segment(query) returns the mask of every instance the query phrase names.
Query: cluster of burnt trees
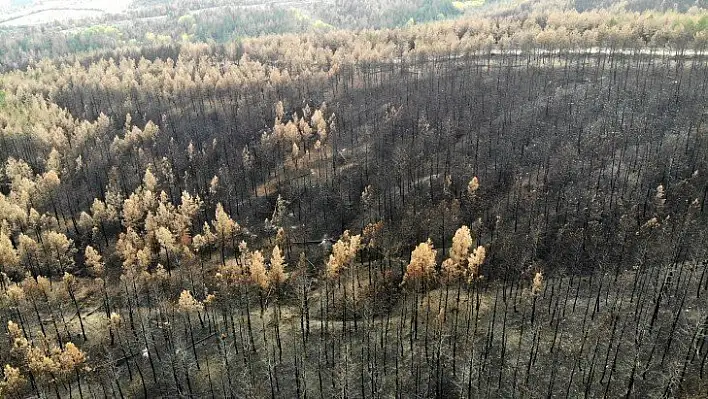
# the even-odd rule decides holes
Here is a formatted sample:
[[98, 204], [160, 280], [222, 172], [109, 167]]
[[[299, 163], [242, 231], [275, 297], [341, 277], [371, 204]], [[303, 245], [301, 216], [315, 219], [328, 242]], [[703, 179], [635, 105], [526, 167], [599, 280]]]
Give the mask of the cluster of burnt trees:
[[[661, 0], [632, 0], [623, 4], [624, 8], [630, 11], [644, 11], [654, 9], [664, 11], [670, 11], [685, 12], [694, 7], [707, 8], [708, 4], [705, 0], [682, 0], [669, 2]], [[574, 0], [574, 7], [580, 11], [592, 9], [616, 6], [616, 3], [610, 0], [593, 1], [591, 0]]]
[[3, 395], [212, 396], [564, 396], [569, 397], [679, 395], [706, 391], [708, 339], [706, 328], [708, 157], [705, 103], [708, 75], [702, 14], [617, 14], [618, 25], [603, 22], [603, 12], [581, 13], [570, 11], [496, 20], [464, 20], [390, 31], [263, 37], [226, 45], [197, 44], [138, 51], [147, 58], [85, 58], [72, 63], [46, 62], [2, 75], [0, 154], [3, 160], [0, 190], [0, 322], [7, 327], [9, 345], [0, 345]]
[[[66, 397], [151, 397], [157, 395], [223, 397], [383, 397], [528, 397], [551, 396], [574, 397], [673, 397], [703, 393], [708, 383], [708, 323], [704, 306], [708, 285], [708, 265], [692, 262], [664, 266], [648, 264], [628, 273], [600, 271], [584, 276], [547, 277], [538, 269], [529, 279], [512, 276], [493, 282], [485, 278], [486, 247], [475, 247], [474, 232], [464, 226], [455, 232], [449, 257], [442, 257], [429, 240], [413, 249], [409, 262], [377, 260], [376, 227], [357, 236], [345, 231], [322, 266], [314, 266], [304, 252], [288, 266], [276, 243], [268, 257], [241, 242], [237, 259], [210, 262], [210, 255], [199, 255], [202, 263], [186, 261], [169, 275], [163, 270], [139, 272], [124, 263], [122, 276], [108, 285], [100, 255], [86, 253], [97, 281], [79, 284], [69, 274], [61, 282], [29, 277], [18, 285], [4, 280], [2, 322], [8, 326], [8, 343], [0, 354], [5, 367], [0, 392], [11, 398], [32, 395]], [[230, 224], [217, 214], [216, 230]], [[288, 246], [287, 236], [278, 241]]]
[[[498, 239], [499, 251], [492, 251], [502, 270], [521, 271], [536, 262], [576, 272], [608, 265], [627, 268], [646, 260], [636, 252], [647, 240], [636, 232], [653, 217], [673, 233], [671, 242], [652, 243], [667, 248], [665, 260], [702, 259], [706, 193], [706, 140], [702, 99], [706, 89], [706, 62], [701, 52], [677, 54], [663, 50], [581, 50], [435, 55], [420, 61], [363, 62], [326, 72], [311, 71], [295, 77], [280, 69], [245, 60], [239, 65], [211, 65], [205, 55], [193, 61], [149, 61], [112, 63], [101, 61], [88, 67], [41, 68], [40, 79], [56, 77], [59, 87], [51, 90], [42, 79], [40, 89], [76, 114], [109, 114], [99, 133], [84, 146], [46, 140], [36, 143], [32, 136], [8, 136], [2, 148], [5, 154], [26, 160], [37, 169], [52, 146], [62, 152], [68, 174], [56, 199], [58, 210], [76, 214], [102, 197], [112, 175], [125, 198], [134, 189], [148, 163], [165, 166], [157, 169], [172, 199], [185, 190], [222, 202], [231, 213], [249, 225], [267, 218], [278, 191], [292, 203], [293, 217], [305, 241], [338, 234], [349, 226], [361, 228], [370, 221], [385, 220], [387, 232], [404, 248], [431, 236], [442, 248], [453, 232], [445, 224], [473, 223], [481, 216], [486, 240]], [[297, 98], [303, 94], [329, 103], [321, 109], [329, 134], [316, 150], [317, 134], [309, 118], [321, 101], [302, 107]], [[453, 200], [474, 174], [484, 183], [477, 203]], [[131, 140], [146, 131], [132, 124], [146, 117], [159, 123], [159, 133], [146, 140]], [[251, 107], [255, 101], [274, 105], [280, 97], [293, 112], [272, 128], [277, 113], [273, 105]], [[294, 121], [291, 137], [284, 140], [274, 131]], [[209, 183], [217, 175], [223, 188], [210, 194]], [[361, 193], [371, 185], [369, 204], [361, 202]], [[660, 206], [654, 201], [660, 187], [665, 200]], [[87, 167], [76, 172], [78, 156]], [[125, 123], [124, 110], [130, 108], [131, 122]], [[300, 150], [292, 160], [292, 143]]]

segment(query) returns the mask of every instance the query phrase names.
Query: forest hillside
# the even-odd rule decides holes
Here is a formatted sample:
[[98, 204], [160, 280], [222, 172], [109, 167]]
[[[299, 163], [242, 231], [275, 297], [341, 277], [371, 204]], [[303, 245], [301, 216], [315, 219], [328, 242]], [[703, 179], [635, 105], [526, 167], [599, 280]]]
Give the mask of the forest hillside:
[[140, 0], [114, 13], [27, 23], [25, 16], [83, 7], [82, 2], [14, 4], [18, 18], [0, 23], [0, 398], [156, 397], [529, 398], [551, 397], [702, 398], [708, 390], [708, 7], [703, 0], [551, 1], [414, 1], [250, 2]]

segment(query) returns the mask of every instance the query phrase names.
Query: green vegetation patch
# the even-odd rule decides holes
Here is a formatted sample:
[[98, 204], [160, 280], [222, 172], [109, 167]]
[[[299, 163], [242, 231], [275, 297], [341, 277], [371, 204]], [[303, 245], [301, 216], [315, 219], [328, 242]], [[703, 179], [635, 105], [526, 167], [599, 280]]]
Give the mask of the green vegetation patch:
[[481, 7], [485, 4], [485, 0], [470, 0], [466, 1], [452, 1], [451, 3], [453, 7], [462, 12], [463, 12], [468, 9]]
[[122, 42], [123, 38], [123, 33], [117, 27], [108, 25], [93, 25], [70, 35], [67, 39], [67, 43], [72, 52], [89, 51], [108, 47], [111, 48]]
[[[395, 27], [415, 24], [438, 20], [443, 20], [449, 18], [455, 18], [463, 13], [451, 1], [433, 0], [426, 0], [418, 7], [411, 10], [387, 10], [381, 20], [392, 21], [387, 25], [390, 27]], [[482, 0], [474, 0], [477, 1], [484, 1]]]
[[317, 19], [312, 23], [312, 27], [317, 30], [325, 30], [334, 29], [334, 26], [319, 19]]

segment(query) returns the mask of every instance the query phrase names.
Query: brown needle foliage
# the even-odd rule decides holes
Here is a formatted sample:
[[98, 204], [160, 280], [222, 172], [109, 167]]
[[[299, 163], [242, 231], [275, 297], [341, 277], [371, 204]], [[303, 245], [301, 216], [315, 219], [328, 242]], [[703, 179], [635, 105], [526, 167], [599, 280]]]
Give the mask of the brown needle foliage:
[[436, 257], [437, 251], [433, 248], [432, 240], [428, 239], [425, 243], [421, 243], [411, 252], [411, 260], [406, 269], [402, 284], [417, 283], [424, 283], [434, 278], [435, 276]]
[[332, 247], [332, 253], [329, 258], [326, 269], [326, 275], [330, 278], [335, 278], [340, 274], [342, 270], [349, 268], [352, 264], [360, 247], [361, 236], [357, 235], [351, 236], [348, 230], [343, 233], [341, 237]]

